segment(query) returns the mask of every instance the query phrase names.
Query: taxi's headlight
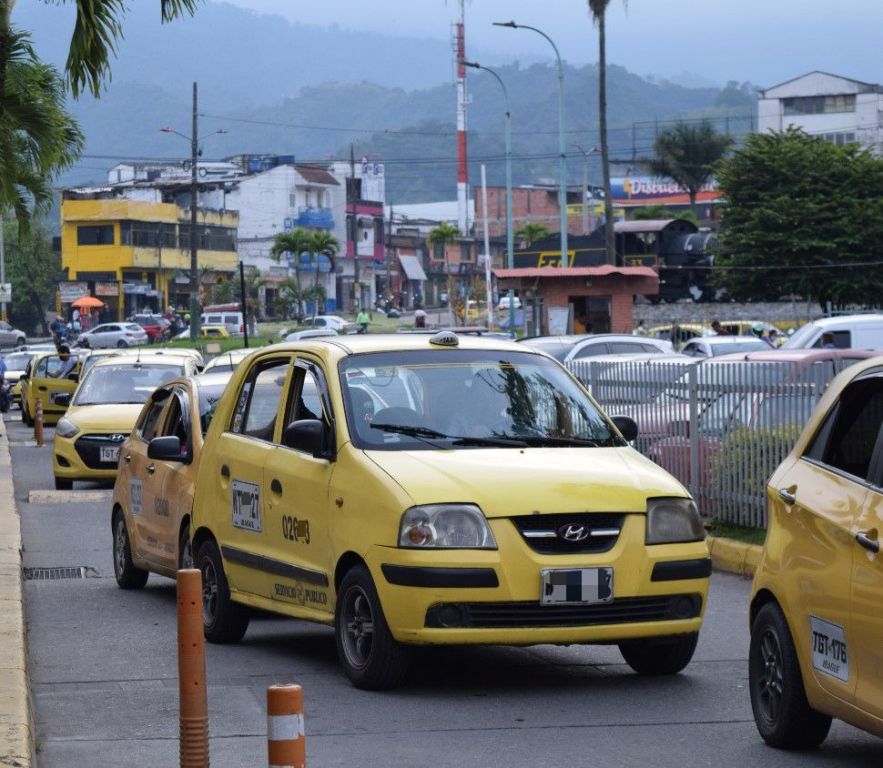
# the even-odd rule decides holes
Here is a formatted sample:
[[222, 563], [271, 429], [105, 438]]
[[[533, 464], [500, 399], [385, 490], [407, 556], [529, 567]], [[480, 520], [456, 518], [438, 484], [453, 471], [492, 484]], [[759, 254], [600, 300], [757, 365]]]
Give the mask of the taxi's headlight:
[[71, 438], [80, 432], [80, 428], [67, 418], [63, 417], [57, 422], [55, 430], [56, 434], [64, 438]]
[[405, 511], [401, 520], [399, 536], [399, 546], [407, 548], [473, 548], [496, 549], [497, 545], [486, 519], [478, 507], [470, 504], [433, 504], [413, 507]]
[[646, 544], [657, 544], [700, 541], [705, 539], [705, 532], [699, 517], [696, 505], [690, 498], [659, 498], [648, 500], [646, 532]]

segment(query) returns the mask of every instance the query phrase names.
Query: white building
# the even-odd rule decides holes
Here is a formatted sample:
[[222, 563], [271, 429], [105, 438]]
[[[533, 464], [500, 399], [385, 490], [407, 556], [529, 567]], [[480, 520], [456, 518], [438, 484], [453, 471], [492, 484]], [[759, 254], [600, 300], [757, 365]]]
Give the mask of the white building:
[[759, 93], [758, 108], [758, 132], [781, 131], [792, 125], [800, 128], [810, 135], [819, 136], [839, 145], [857, 142], [876, 154], [883, 154], [883, 119], [883, 86], [859, 81], [819, 71], [815, 71], [763, 90]]

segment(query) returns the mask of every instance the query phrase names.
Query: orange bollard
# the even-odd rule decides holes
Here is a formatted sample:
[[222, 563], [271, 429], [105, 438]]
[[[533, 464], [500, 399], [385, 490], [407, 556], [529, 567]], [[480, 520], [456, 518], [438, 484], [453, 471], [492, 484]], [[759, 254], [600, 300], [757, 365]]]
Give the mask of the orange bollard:
[[38, 396], [35, 403], [34, 426], [34, 436], [37, 447], [42, 447], [44, 444], [44, 436], [43, 432], [44, 424], [42, 401]]
[[180, 714], [180, 768], [209, 768], [209, 755], [205, 657], [202, 611], [202, 585], [201, 572], [197, 569], [182, 569], [177, 572], [177, 620]]
[[267, 692], [268, 734], [268, 763], [270, 768], [305, 768], [305, 744], [303, 706], [303, 692], [301, 686], [295, 684], [271, 685]]

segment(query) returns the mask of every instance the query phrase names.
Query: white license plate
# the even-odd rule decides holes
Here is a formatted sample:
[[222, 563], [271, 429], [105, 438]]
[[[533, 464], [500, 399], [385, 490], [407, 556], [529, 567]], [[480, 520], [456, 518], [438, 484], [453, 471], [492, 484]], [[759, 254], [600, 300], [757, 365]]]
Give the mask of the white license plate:
[[571, 569], [541, 569], [541, 605], [602, 603], [613, 601], [613, 567], [601, 567], [599, 568]]
[[120, 450], [119, 446], [100, 446], [100, 461], [103, 463], [118, 463]]

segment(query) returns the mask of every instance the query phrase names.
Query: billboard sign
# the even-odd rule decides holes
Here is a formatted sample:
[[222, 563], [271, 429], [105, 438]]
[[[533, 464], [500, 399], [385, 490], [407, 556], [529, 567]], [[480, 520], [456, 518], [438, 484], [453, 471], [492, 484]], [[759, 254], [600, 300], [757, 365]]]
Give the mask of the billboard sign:
[[[689, 204], [689, 196], [683, 189], [672, 180], [664, 177], [634, 176], [611, 178], [611, 194], [616, 205], [676, 204]], [[716, 181], [712, 179], [702, 187], [697, 195], [697, 202], [710, 202], [718, 199], [719, 191]]]
[[114, 297], [118, 296], [119, 290], [118, 284], [115, 282], [95, 282], [95, 289], [94, 293], [96, 297], [101, 296], [110, 297]]
[[12, 301], [12, 283], [0, 283], [0, 302], [7, 303]]

